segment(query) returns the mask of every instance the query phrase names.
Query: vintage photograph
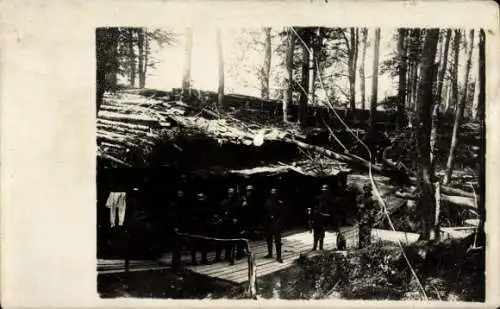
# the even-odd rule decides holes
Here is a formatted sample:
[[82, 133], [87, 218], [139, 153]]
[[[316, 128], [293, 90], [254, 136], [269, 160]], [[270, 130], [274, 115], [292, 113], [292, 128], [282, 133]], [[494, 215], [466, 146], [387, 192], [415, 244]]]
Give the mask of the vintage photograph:
[[485, 52], [486, 30], [478, 28], [404, 28], [297, 26], [281, 27], [189, 27], [185, 28], [103, 27], [95, 28], [96, 74], [96, 140], [97, 292], [101, 298], [223, 299], [348, 300], [485, 301]]

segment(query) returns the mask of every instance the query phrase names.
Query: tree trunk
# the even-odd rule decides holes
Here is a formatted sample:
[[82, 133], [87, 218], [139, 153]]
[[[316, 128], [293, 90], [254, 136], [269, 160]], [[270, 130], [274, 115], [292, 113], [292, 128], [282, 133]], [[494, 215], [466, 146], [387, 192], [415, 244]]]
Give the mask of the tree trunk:
[[182, 81], [182, 96], [184, 100], [190, 97], [191, 93], [191, 61], [192, 57], [193, 35], [193, 29], [189, 26], [186, 30], [186, 43], [184, 53], [184, 65]]
[[134, 33], [136, 29], [131, 27], [128, 31], [128, 40], [127, 40], [129, 51], [129, 79], [130, 85], [131, 87], [135, 87], [136, 72], [136, 57], [134, 47], [135, 44], [134, 39]]
[[[300, 97], [299, 108], [299, 123], [302, 128], [306, 128], [307, 124], [308, 96], [307, 90], [309, 85], [309, 53], [307, 47], [303, 46], [302, 62], [301, 79], [301, 87], [302, 89]], [[309, 39], [310, 35], [307, 34], [306, 29], [304, 29], [302, 37], [305, 43], [308, 44], [310, 40]]]
[[480, 122], [481, 134], [480, 153], [483, 154], [479, 156], [479, 202], [478, 202], [480, 222], [477, 240], [478, 245], [484, 246], [485, 242], [485, 236], [484, 225], [486, 212], [485, 199], [485, 169], [484, 171], [485, 163], [486, 144], [485, 135], [485, 116], [484, 112], [485, 104], [485, 77], [485, 33], [484, 29], [480, 29], [479, 38], [479, 73], [478, 80], [479, 86], [478, 93], [478, 107], [477, 116]]
[[363, 46], [361, 62], [359, 70], [360, 80], [361, 103], [361, 109], [365, 109], [366, 92], [365, 83], [365, 62], [367, 46], [367, 42], [368, 30], [367, 28], [363, 28], [362, 31], [362, 42]]
[[375, 141], [376, 127], [375, 116], [377, 108], [378, 94], [378, 75], [379, 61], [380, 39], [380, 28], [375, 28], [374, 46], [373, 71], [370, 109], [369, 120], [370, 132], [369, 137], [370, 145], [370, 149], [372, 153], [372, 162], [375, 158]]
[[396, 123], [397, 129], [401, 129], [404, 125], [405, 121], [406, 91], [406, 82], [407, 68], [405, 39], [406, 35], [406, 29], [402, 28], [398, 30], [398, 58], [399, 74], [398, 95], [398, 99], [397, 112], [398, 114]]
[[218, 56], [218, 77], [219, 75], [218, 82], [219, 83], [218, 90], [218, 104], [221, 109], [223, 107], [224, 99], [224, 63], [223, 52], [221, 36], [221, 30], [217, 28], [216, 33], [217, 54]]
[[452, 32], [452, 30], [448, 29], [446, 33], [445, 40], [442, 64], [441, 72], [440, 70], [439, 75], [436, 96], [437, 100], [437, 104], [440, 104], [442, 95], [442, 91], [444, 80], [445, 74], [447, 69], [448, 55], [450, 40]]
[[357, 40], [358, 33], [358, 29], [351, 26], [350, 31], [350, 40], [349, 57], [348, 61], [349, 67], [349, 86], [350, 94], [349, 101], [351, 110], [354, 110], [356, 108], [355, 103], [355, 89], [356, 71], [357, 61], [358, 39]]
[[145, 73], [144, 68], [145, 56], [145, 52], [144, 47], [145, 39], [144, 28], [140, 28], [139, 30], [138, 28], [138, 41], [139, 61], [138, 67], [139, 77], [139, 87], [144, 89], [145, 85]]
[[[432, 170], [434, 170], [435, 162], [435, 158], [437, 150], [437, 129], [439, 121], [438, 117], [439, 115], [439, 108], [440, 104], [437, 95], [434, 95], [432, 111], [432, 125], [430, 137], [430, 157]], [[437, 76], [439, 68], [439, 63], [435, 63], [433, 69], [433, 81], [437, 81]]]
[[450, 110], [448, 111], [451, 111], [455, 109], [458, 104], [458, 71], [459, 59], [460, 47], [461, 35], [460, 30], [455, 30], [455, 35], [453, 43], [454, 60], [453, 63], [452, 86], [451, 90], [452, 94], [451, 106], [449, 106]]
[[432, 216], [435, 204], [433, 183], [434, 173], [432, 169], [430, 154], [430, 137], [432, 122], [433, 81], [434, 73], [434, 64], [439, 36], [439, 29], [430, 29], [426, 31], [426, 36], [421, 59], [421, 78], [419, 79], [418, 96], [416, 107], [418, 118], [416, 146], [419, 160], [418, 165], [418, 178], [421, 195], [417, 205], [419, 212], [422, 231], [424, 239], [429, 239], [433, 223]]
[[119, 28], [98, 28], [96, 31], [96, 112], [97, 114], [102, 103], [104, 92], [108, 90], [114, 91], [117, 86], [117, 81], [116, 77], [119, 68], [118, 57]]
[[150, 44], [149, 42], [150, 38], [148, 36], [148, 32], [147, 28], [144, 29], [145, 35], [145, 40], [144, 44], [145, 46], [144, 63], [143, 72], [144, 80], [146, 81], [149, 63], [150, 48]]
[[314, 45], [312, 42], [312, 37], [311, 40], [309, 57], [308, 72], [309, 75], [308, 80], [308, 104], [314, 105], [315, 99], [315, 90], [314, 86], [315, 76], [315, 69], [314, 64], [316, 55], [315, 54], [315, 50]]
[[[451, 141], [450, 150], [447, 162], [445, 180], [444, 178], [444, 183], [447, 184], [450, 182], [453, 170], [455, 153], [456, 147], [457, 146], [458, 132], [461, 120], [463, 113], [464, 106], [466, 102], [467, 98], [467, 86], [465, 86], [463, 95], [456, 109], [455, 119]], [[464, 85], [468, 85], [469, 72], [470, 72], [472, 53], [474, 44], [474, 30], [470, 30], [470, 46], [468, 52], [467, 60], [466, 69], [464, 77]]]
[[264, 61], [262, 69], [261, 78], [261, 97], [264, 101], [269, 99], [269, 85], [270, 75], [271, 61], [272, 51], [271, 32], [271, 28], [264, 28], [265, 37], [264, 56]]
[[413, 110], [416, 110], [416, 103], [418, 96], [418, 92], [419, 70], [419, 61], [421, 57], [421, 53], [420, 49], [421, 45], [421, 29], [413, 29], [414, 36], [413, 53], [413, 64], [412, 62], [413, 67], [411, 81], [412, 92], [411, 105]]
[[288, 114], [289, 108], [292, 104], [293, 94], [293, 63], [295, 44], [295, 37], [293, 31], [289, 28], [287, 36], [288, 43], [286, 55], [286, 88], [285, 97], [283, 101], [283, 121], [286, 122], [288, 121]]

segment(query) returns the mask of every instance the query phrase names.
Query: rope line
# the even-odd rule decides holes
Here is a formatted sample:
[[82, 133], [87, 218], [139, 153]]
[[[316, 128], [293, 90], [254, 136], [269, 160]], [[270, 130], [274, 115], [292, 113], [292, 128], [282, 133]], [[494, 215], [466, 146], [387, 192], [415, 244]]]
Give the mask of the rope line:
[[[385, 214], [388, 220], [389, 225], [394, 232], [397, 232], [388, 213], [386, 205], [374, 180], [372, 172], [372, 153], [368, 146], [361, 140], [343, 120], [338, 114], [333, 107], [327, 95], [325, 95], [326, 101], [328, 103], [328, 107], [332, 110], [335, 115], [342, 124], [367, 151], [369, 156], [368, 169], [369, 177], [372, 188], [378, 201], [382, 206]], [[408, 266], [413, 276], [417, 282], [425, 300], [428, 301], [428, 297], [423, 286], [411, 264], [404, 250], [402, 243], [398, 240], [398, 244]], [[318, 64], [315, 58], [315, 63], [316, 69], [318, 73], [317, 75], [320, 82], [320, 85], [325, 94], [327, 93], [323, 83]], [[310, 53], [312, 52], [307, 45], [301, 37], [295, 30], [293, 27], [288, 27], [300, 40], [304, 46], [304, 48]]]

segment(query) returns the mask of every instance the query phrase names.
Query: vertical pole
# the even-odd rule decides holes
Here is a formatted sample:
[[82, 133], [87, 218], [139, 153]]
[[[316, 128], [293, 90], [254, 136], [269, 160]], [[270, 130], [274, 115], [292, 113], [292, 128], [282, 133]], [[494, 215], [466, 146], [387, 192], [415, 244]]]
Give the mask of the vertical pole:
[[248, 275], [249, 279], [248, 296], [250, 298], [256, 298], [256, 270], [255, 257], [255, 253], [250, 253], [248, 256]]
[[125, 272], [129, 272], [130, 266], [130, 262], [129, 258], [126, 258], [125, 261]]
[[436, 181], [435, 186], [435, 204], [436, 204], [435, 208], [434, 227], [434, 239], [437, 241], [441, 240], [440, 239], [440, 228], [439, 224], [440, 206], [440, 183]]

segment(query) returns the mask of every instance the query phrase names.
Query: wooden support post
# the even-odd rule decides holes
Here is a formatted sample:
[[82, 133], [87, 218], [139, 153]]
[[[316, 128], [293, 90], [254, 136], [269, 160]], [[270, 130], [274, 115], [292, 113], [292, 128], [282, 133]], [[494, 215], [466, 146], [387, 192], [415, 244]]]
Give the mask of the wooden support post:
[[130, 261], [127, 257], [125, 260], [125, 272], [129, 272], [130, 266]]
[[248, 256], [248, 274], [249, 282], [248, 291], [247, 293], [249, 298], [256, 299], [257, 295], [256, 290], [256, 272], [255, 253], [250, 252]]
[[435, 188], [435, 204], [436, 204], [435, 208], [434, 227], [433, 232], [434, 230], [434, 236], [433, 238], [437, 241], [441, 240], [440, 239], [440, 227], [439, 223], [440, 209], [440, 184], [441, 183], [437, 182], [434, 184]]

